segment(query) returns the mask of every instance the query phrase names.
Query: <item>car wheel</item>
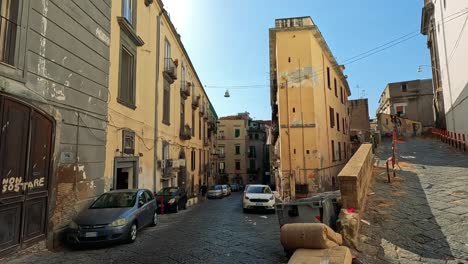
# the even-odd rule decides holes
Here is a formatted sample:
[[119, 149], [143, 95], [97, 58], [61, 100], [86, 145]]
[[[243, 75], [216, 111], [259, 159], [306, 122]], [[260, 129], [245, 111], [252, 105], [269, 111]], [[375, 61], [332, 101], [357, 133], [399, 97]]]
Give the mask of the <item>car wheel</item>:
[[152, 221], [151, 226], [155, 226], [157, 225], [159, 221], [159, 217], [156, 211], [155, 211], [153, 216], [153, 220]]
[[132, 243], [135, 242], [135, 241], [137, 237], [137, 233], [138, 231], [136, 223], [132, 223], [132, 224], [128, 232], [127, 237], [127, 241], [128, 243]]

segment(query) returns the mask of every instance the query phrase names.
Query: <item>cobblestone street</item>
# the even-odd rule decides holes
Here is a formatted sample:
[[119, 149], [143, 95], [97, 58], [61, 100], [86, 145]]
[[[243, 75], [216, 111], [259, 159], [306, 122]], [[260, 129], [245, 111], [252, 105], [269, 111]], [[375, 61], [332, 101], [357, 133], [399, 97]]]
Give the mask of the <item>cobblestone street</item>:
[[368, 221], [370, 225], [361, 222], [361, 242], [357, 248], [362, 251], [361, 257], [368, 263], [468, 263], [468, 155], [460, 153], [441, 142], [431, 139], [421, 139], [417, 138], [397, 144], [397, 177], [392, 178], [392, 183], [388, 185], [385, 169], [385, 159], [391, 156], [391, 146], [389, 141], [385, 141], [379, 148], [376, 154], [379, 160], [378, 164], [380, 168], [376, 169], [371, 192], [363, 219]]
[[160, 224], [155, 227], [149, 227], [142, 230], [136, 242], [132, 244], [126, 244], [96, 249], [68, 250], [61, 252], [40, 252], [13, 259], [7, 259], [6, 263], [16, 264], [25, 263], [43, 264], [66, 263], [283, 263], [287, 261], [283, 253], [279, 238], [279, 225], [275, 214], [264, 214], [260, 213], [242, 214], [240, 193], [234, 193], [229, 197], [219, 200], [211, 200], [175, 214], [162, 215]]

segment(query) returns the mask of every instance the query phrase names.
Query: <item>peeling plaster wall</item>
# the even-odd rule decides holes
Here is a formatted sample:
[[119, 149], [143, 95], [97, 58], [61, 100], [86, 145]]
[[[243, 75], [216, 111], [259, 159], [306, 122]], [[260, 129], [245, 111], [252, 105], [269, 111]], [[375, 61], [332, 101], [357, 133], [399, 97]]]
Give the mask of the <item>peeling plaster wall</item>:
[[61, 231], [67, 226], [71, 218], [103, 192], [108, 89], [110, 22], [111, 0], [81, 1], [37, 0], [24, 0], [18, 35], [17, 56], [15, 73], [4, 66], [0, 66], [0, 88], [3, 93], [20, 99], [48, 113], [56, 122], [52, 173], [50, 177], [48, 236], [47, 243], [50, 248], [59, 241]]

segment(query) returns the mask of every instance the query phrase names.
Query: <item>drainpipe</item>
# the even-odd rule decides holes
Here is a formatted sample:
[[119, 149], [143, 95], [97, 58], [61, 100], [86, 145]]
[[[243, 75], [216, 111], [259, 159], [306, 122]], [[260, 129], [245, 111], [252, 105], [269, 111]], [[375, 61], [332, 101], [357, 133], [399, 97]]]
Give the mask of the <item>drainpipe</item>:
[[158, 149], [158, 102], [159, 94], [158, 95], [159, 88], [159, 79], [160, 57], [160, 32], [161, 16], [163, 11], [161, 10], [156, 19], [157, 23], [156, 31], [156, 69], [155, 92], [155, 106], [154, 117], [155, 115], [154, 122], [154, 148], [153, 146], [154, 156], [153, 172], [154, 180], [154, 192], [158, 191], [157, 190], [157, 163], [158, 157], [157, 159]]

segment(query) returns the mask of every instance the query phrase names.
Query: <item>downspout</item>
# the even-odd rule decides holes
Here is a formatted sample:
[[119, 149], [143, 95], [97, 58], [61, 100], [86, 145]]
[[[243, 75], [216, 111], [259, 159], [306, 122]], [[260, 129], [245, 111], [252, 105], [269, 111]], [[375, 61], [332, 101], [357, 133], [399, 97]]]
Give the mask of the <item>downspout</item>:
[[158, 114], [159, 84], [160, 49], [160, 32], [161, 16], [163, 11], [161, 10], [157, 17], [156, 38], [156, 65], [155, 96], [154, 129], [154, 148], [153, 146], [154, 156], [153, 172], [154, 180], [154, 192], [158, 191], [157, 190], [157, 177], [158, 143]]

